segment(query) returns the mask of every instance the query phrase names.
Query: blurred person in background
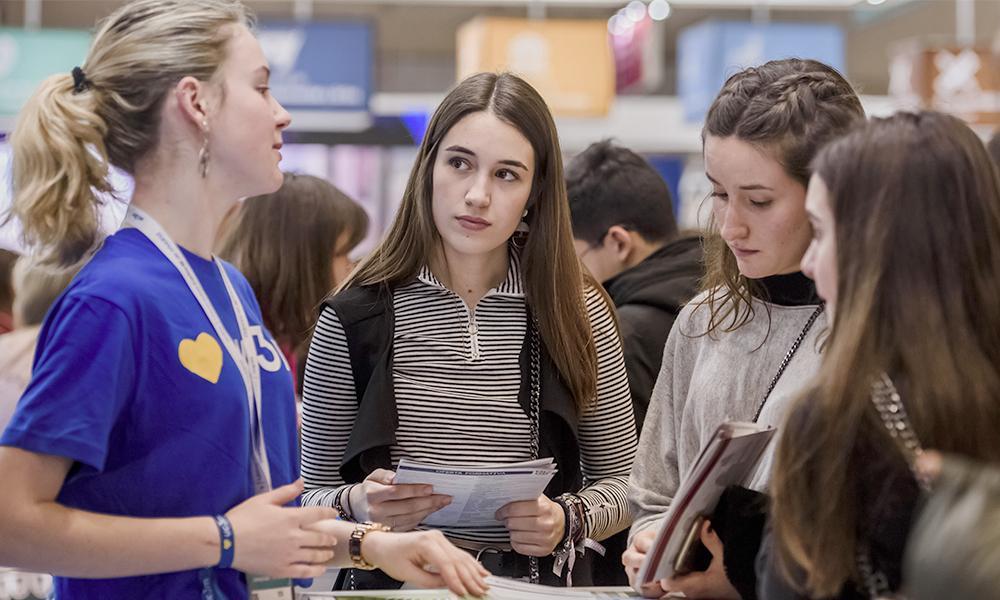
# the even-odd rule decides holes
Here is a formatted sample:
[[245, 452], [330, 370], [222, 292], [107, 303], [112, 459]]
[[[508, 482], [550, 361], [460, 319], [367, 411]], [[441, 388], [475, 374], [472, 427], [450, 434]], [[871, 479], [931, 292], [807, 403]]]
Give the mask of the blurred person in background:
[[353, 265], [349, 255], [368, 234], [368, 217], [363, 208], [329, 182], [314, 176], [285, 173], [282, 186], [275, 193], [247, 198], [236, 210], [222, 240], [220, 257], [233, 263], [248, 280], [260, 304], [265, 324], [276, 340], [296, 382], [296, 392], [301, 394], [301, 370], [304, 366], [310, 330], [315, 322], [318, 306], [327, 294], [345, 280]]
[[[212, 255], [222, 219], [242, 197], [275, 192], [282, 182], [280, 147], [290, 116], [269, 92], [269, 69], [244, 5], [234, 0], [138, 0], [121, 6], [101, 23], [82, 66], [46, 79], [20, 112], [11, 140], [14, 173], [12, 215], [23, 226], [24, 242], [50, 264], [86, 263], [51, 309], [40, 332], [32, 378], [0, 440], [0, 564], [53, 575], [56, 598], [107, 600], [145, 598], [248, 599], [252, 586], [279, 587], [292, 594], [290, 578], [319, 576], [330, 566], [379, 564], [420, 585], [449, 585], [457, 594], [484, 593], [481, 567], [437, 533], [397, 534], [375, 524], [347, 524], [331, 508], [294, 506], [301, 492], [293, 384], [248, 283], [236, 268]], [[135, 187], [122, 230], [102, 240], [97, 223], [99, 192], [111, 192], [111, 165], [133, 176]], [[258, 575], [285, 580], [259, 582]]]
[[[674, 218], [671, 194], [662, 176], [644, 159], [630, 150], [606, 140], [593, 144], [572, 159], [565, 170], [576, 252], [582, 263], [604, 287], [616, 307], [637, 430], [641, 430], [652, 390], [661, 366], [664, 345], [675, 318], [683, 306], [696, 295], [703, 274], [701, 240], [697, 235], [680, 235]], [[627, 532], [623, 531], [604, 542], [606, 555], [595, 559], [594, 585], [628, 585], [627, 577], [621, 566], [621, 558], [627, 544]]]
[[[395, 220], [380, 245], [362, 261], [322, 310], [308, 354], [303, 395], [302, 469], [307, 488], [303, 504], [336, 507], [348, 518], [389, 522], [402, 531], [412, 529], [451, 500], [423, 485], [394, 485], [394, 467], [404, 458], [441, 464], [489, 466], [553, 456], [559, 470], [540, 497], [507, 504], [497, 512], [495, 526], [441, 528], [452, 541], [475, 554], [496, 574], [561, 585], [589, 583], [590, 570], [572, 561], [590, 538], [598, 542], [626, 528], [631, 520], [626, 503], [627, 475], [634, 457], [636, 433], [621, 345], [610, 300], [575, 256], [558, 134], [548, 107], [535, 89], [515, 75], [484, 73], [468, 77], [449, 92], [432, 116]], [[383, 588], [400, 585], [383, 575], [351, 571], [339, 582], [342, 587]], [[556, 559], [569, 561], [554, 570]]]
[[13, 286], [15, 297], [12, 311], [15, 330], [0, 336], [0, 430], [5, 428], [17, 402], [26, 388], [31, 376], [32, 364], [38, 337], [46, 313], [73, 278], [77, 269], [48, 267], [39, 264], [24, 256], [17, 260], [13, 272]]
[[[826, 327], [825, 308], [813, 282], [801, 272], [800, 264], [813, 234], [804, 206], [812, 159], [823, 144], [843, 134], [864, 115], [858, 95], [838, 71], [814, 60], [784, 59], [745, 69], [729, 78], [709, 108], [702, 134], [706, 177], [712, 185], [712, 213], [705, 247], [706, 277], [701, 294], [684, 307], [667, 339], [661, 370], [653, 390], [630, 483], [630, 499], [635, 522], [623, 563], [633, 581], [686, 474], [722, 422], [747, 421], [779, 428], [790, 405], [820, 366], [821, 335]], [[772, 453], [768, 450], [744, 487], [730, 487], [719, 502], [720, 509], [703, 523], [699, 539], [712, 556], [707, 568], [645, 586], [643, 596], [658, 597], [666, 591], [683, 592], [688, 598], [756, 598], [755, 561], [765, 521], [766, 492], [770, 482]]]
[[637, 427], [641, 429], [655, 380], [660, 370], [664, 345], [675, 318], [685, 304], [695, 296], [703, 273], [701, 239], [695, 235], [680, 235], [674, 218], [671, 194], [663, 178], [646, 160], [630, 150], [606, 140], [593, 144], [571, 160], [566, 169], [567, 190], [577, 254], [593, 276], [601, 283], [616, 306]]
[[953, 455], [945, 455], [927, 450], [918, 460], [918, 472], [925, 474], [932, 487], [929, 497], [923, 502], [909, 539], [905, 555], [903, 576], [905, 596], [912, 600], [938, 600], [942, 598], [960, 598], [964, 600], [1000, 600], [1000, 463], [987, 464]]
[[19, 255], [12, 251], [6, 249], [0, 248], [0, 334], [6, 333], [12, 330], [14, 326], [13, 322], [12, 307], [14, 296], [14, 292], [12, 282], [12, 272]]
[[[1000, 177], [978, 136], [962, 120], [940, 113], [922, 111], [873, 120], [824, 148], [815, 160], [806, 203], [814, 234], [802, 265], [827, 303], [832, 323], [819, 375], [793, 406], [779, 436], [772, 486], [772, 535], [761, 553], [761, 597], [771, 600], [887, 598], [901, 591], [903, 555], [917, 511], [921, 484], [928, 485], [918, 465], [925, 448], [995, 465], [1000, 464], [1000, 309], [995, 297], [1000, 285]], [[923, 546], [920, 561], [953, 562], [964, 549], [950, 545]], [[980, 598], [957, 592], [981, 582], [941, 581], [935, 598]], [[956, 524], [952, 519], [923, 523], [924, 542], [933, 530]], [[989, 539], [990, 533], [982, 530], [980, 541], [966, 540], [973, 547]], [[962, 569], [944, 568], [936, 573], [958, 575]], [[937, 539], [950, 538], [943, 530]]]

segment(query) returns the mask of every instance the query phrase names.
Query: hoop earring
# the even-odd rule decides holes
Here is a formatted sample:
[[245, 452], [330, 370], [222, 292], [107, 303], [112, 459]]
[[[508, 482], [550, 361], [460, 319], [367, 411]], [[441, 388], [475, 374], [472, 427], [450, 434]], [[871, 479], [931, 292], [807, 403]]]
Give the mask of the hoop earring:
[[524, 219], [527, 215], [527, 211], [523, 214], [522, 219], [517, 226], [511, 238], [511, 242], [517, 250], [521, 250], [525, 247], [528, 235], [530, 231], [530, 227]]
[[203, 179], [207, 177], [209, 166], [210, 151], [209, 148], [208, 129], [207, 121], [203, 121], [202, 124], [205, 130], [205, 134], [202, 147], [199, 152], [198, 158], [199, 170], [200, 174]]

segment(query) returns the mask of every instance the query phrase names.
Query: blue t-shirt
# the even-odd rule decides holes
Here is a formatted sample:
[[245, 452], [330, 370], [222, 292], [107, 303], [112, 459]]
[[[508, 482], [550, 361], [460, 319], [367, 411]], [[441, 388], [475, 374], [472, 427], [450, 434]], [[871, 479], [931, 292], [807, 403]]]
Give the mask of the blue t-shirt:
[[[74, 460], [57, 500], [67, 506], [100, 513], [138, 517], [182, 517], [221, 514], [253, 495], [250, 459], [249, 410], [242, 378], [197, 301], [171, 262], [137, 229], [125, 229], [110, 237], [51, 309], [40, 334], [32, 378], [0, 443], [37, 453], [67, 457]], [[227, 272], [245, 308], [258, 353], [263, 397], [262, 420], [273, 485], [279, 487], [299, 477], [294, 394], [290, 372], [273, 338], [263, 326], [259, 306], [247, 281], [232, 265], [226, 264]], [[200, 598], [202, 587], [196, 570], [158, 575], [112, 579], [55, 578], [56, 597], [77, 599]], [[187, 258], [234, 341], [240, 338], [234, 312], [216, 264], [185, 251]], [[228, 569], [215, 571], [222, 590], [230, 600], [248, 597], [244, 575]]]

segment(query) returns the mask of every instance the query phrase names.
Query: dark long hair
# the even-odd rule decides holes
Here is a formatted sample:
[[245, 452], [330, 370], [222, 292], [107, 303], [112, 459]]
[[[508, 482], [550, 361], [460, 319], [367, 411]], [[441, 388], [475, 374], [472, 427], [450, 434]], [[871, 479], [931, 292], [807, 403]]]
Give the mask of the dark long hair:
[[[266, 326], [278, 340], [300, 351], [315, 320], [316, 306], [333, 286], [332, 264], [336, 251], [346, 252], [355, 247], [367, 233], [368, 217], [361, 207], [330, 183], [318, 177], [285, 173], [283, 185], [276, 192], [249, 198], [239, 208], [223, 240], [219, 255], [235, 264], [248, 279], [260, 304]], [[334, 248], [345, 231], [349, 236], [345, 248]]]
[[782, 565], [805, 569], [808, 592], [819, 597], [833, 596], [854, 572], [854, 558], [864, 512], [859, 496], [873, 457], [904, 465], [900, 451], [882, 427], [870, 399], [872, 380], [884, 371], [896, 381], [921, 445], [990, 461], [1000, 461], [1000, 302], [1000, 178], [979, 138], [957, 118], [926, 111], [876, 119], [823, 149], [815, 161], [815, 173], [828, 188], [837, 253], [837, 309], [817, 383], [793, 408], [778, 447], [772, 487], [774, 528]]
[[[759, 147], [780, 163], [789, 176], [806, 186], [810, 175], [810, 162], [824, 143], [844, 132], [864, 115], [860, 101], [848, 81], [833, 68], [814, 60], [784, 59], [746, 69], [730, 77], [711, 105], [702, 134], [703, 141], [709, 135], [722, 138], [731, 136]], [[752, 281], [740, 274], [735, 257], [722, 238], [713, 217], [709, 224], [710, 235], [705, 237], [705, 258], [706, 272], [702, 288], [710, 291], [704, 302], [711, 310], [707, 334], [721, 327], [726, 331], [735, 330], [753, 318], [751, 298], [755, 291]]]
[[384, 284], [394, 286], [411, 280], [428, 260], [440, 238], [432, 218], [432, 173], [440, 142], [451, 128], [464, 117], [472, 113], [487, 111], [517, 129], [530, 143], [535, 154], [536, 169], [529, 200], [527, 223], [531, 228], [520, 256], [528, 306], [537, 318], [541, 337], [580, 408], [588, 407], [595, 398], [597, 386], [597, 356], [588, 315], [584, 303], [584, 290], [590, 286], [604, 293], [581, 268], [574, 250], [558, 135], [549, 109], [537, 91], [522, 79], [512, 74], [480, 73], [461, 81], [445, 98], [433, 114], [406, 187], [400, 208], [384, 239], [342, 285], [341, 289], [362, 285]]

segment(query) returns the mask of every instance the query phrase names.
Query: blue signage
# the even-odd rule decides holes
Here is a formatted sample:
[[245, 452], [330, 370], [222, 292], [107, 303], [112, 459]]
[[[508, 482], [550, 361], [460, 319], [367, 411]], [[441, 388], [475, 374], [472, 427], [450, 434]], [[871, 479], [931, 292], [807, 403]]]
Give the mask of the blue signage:
[[746, 22], [728, 22], [708, 20], [684, 29], [678, 39], [678, 91], [686, 121], [699, 122], [703, 120], [711, 103], [728, 77], [744, 68], [783, 58], [806, 58], [821, 61], [844, 73], [845, 63], [845, 43], [843, 30], [837, 25], [813, 23], [783, 23], [757, 24]]
[[271, 68], [271, 87], [273, 95], [287, 108], [323, 111], [367, 111], [372, 89], [374, 57], [372, 27], [366, 22], [318, 22], [314, 23], [268, 23], [259, 25], [258, 37]]

